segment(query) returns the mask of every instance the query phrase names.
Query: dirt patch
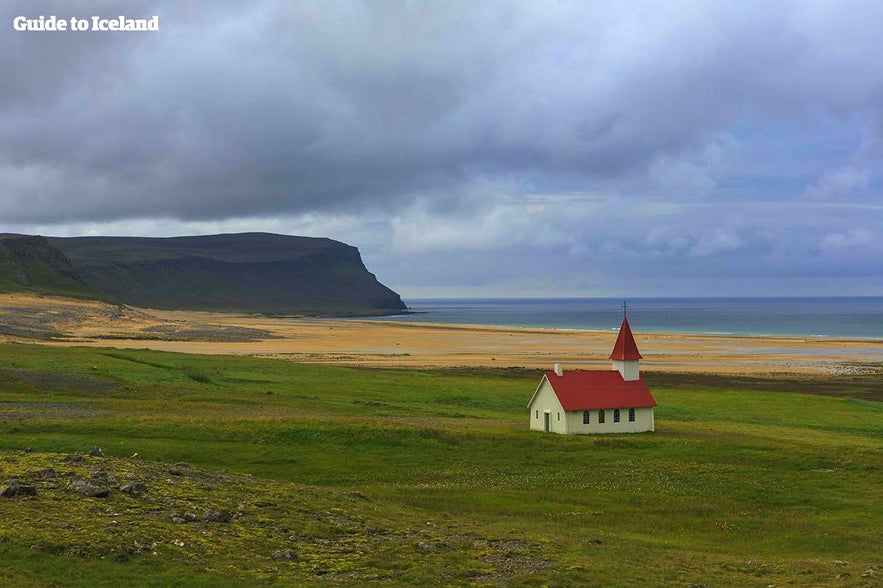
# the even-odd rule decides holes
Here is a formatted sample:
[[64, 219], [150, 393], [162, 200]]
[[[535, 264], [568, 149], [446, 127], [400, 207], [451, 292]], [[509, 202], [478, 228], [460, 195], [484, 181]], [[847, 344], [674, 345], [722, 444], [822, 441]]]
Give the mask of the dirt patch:
[[24, 294], [0, 294], [0, 335], [33, 339], [67, 339], [73, 342], [88, 342], [92, 340], [143, 340], [197, 342], [253, 342], [275, 337], [270, 330], [245, 326], [196, 322], [190, 320], [157, 318], [150, 311], [96, 301]]
[[697, 389], [708, 388], [812, 394], [839, 397], [846, 397], [883, 402], [883, 367], [878, 364], [863, 365], [856, 373], [821, 377], [796, 377], [792, 374], [784, 378], [782, 374], [769, 374], [765, 377], [741, 375], [728, 375], [704, 373], [687, 373], [659, 372], [645, 373], [644, 377], [651, 388], [683, 388]]
[[98, 416], [108, 411], [90, 408], [78, 403], [4, 402], [0, 402], [0, 422], [22, 421], [26, 420], [59, 418], [68, 419], [91, 418]]
[[235, 326], [211, 325], [190, 325], [165, 324], [161, 325], [155, 325], [143, 328], [142, 332], [150, 334], [159, 334], [170, 340], [187, 341], [221, 341], [238, 342], [257, 341], [275, 337], [269, 330]]
[[0, 368], [0, 384], [22, 385], [35, 390], [46, 391], [65, 391], [92, 394], [101, 394], [114, 392], [119, 388], [118, 384], [112, 380], [88, 377], [58, 372], [22, 369], [18, 368]]
[[481, 585], [487, 584], [500, 586], [505, 585], [510, 578], [517, 575], [536, 573], [544, 568], [549, 563], [539, 555], [541, 547], [524, 541], [507, 539], [508, 540], [480, 541], [476, 542], [478, 547], [485, 547], [488, 551], [478, 559], [492, 567], [494, 571], [472, 578], [475, 583]]

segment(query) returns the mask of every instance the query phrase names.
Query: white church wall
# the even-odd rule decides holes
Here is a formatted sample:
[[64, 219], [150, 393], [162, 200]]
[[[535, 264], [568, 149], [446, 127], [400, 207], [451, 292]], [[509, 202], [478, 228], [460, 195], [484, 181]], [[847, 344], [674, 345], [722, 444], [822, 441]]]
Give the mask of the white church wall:
[[534, 397], [530, 407], [530, 426], [531, 430], [545, 431], [545, 420], [544, 413], [548, 412], [550, 416], [550, 432], [563, 433], [567, 433], [567, 425], [566, 414], [547, 379], [543, 378], [538, 390]]
[[620, 409], [620, 422], [614, 422], [614, 409], [605, 409], [605, 423], [599, 423], [599, 410], [590, 410], [590, 424], [583, 424], [583, 411], [568, 411], [566, 417], [566, 430], [572, 434], [634, 433], [655, 430], [654, 415], [654, 408], [635, 408], [635, 422], [628, 422], [628, 408]]

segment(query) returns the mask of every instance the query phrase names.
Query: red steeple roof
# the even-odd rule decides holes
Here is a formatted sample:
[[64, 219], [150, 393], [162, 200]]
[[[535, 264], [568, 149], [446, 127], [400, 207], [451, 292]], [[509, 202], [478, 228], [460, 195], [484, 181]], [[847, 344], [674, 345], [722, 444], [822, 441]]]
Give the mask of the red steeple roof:
[[617, 339], [609, 359], [614, 360], [638, 360], [642, 359], [628, 322], [627, 318], [624, 316]]

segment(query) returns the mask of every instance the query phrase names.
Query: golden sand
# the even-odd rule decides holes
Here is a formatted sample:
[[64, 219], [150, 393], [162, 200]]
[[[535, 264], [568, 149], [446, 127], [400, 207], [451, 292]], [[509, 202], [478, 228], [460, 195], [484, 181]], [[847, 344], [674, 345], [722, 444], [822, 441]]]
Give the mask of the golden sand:
[[[8, 322], [10, 317], [41, 319], [64, 337], [45, 340], [48, 345], [77, 345], [140, 348], [190, 353], [248, 355], [309, 362], [392, 367], [446, 367], [471, 366], [549, 368], [558, 361], [568, 369], [594, 369], [606, 367], [617, 332], [561, 330], [395, 322], [391, 320], [284, 318], [205, 312], [164, 311], [118, 307], [97, 302], [18, 294], [4, 294], [0, 296], [0, 322]], [[642, 369], [762, 375], [788, 373], [849, 373], [863, 370], [862, 365], [882, 361], [883, 340], [723, 336], [643, 333], [638, 325], [632, 325], [643, 356]], [[253, 333], [250, 337], [230, 341], [229, 333]]]

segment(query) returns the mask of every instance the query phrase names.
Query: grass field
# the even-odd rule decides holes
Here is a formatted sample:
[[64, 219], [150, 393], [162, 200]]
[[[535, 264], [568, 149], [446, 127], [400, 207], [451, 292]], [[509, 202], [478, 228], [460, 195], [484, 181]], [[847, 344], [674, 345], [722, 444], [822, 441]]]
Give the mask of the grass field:
[[[149, 490], [141, 498], [114, 491], [107, 499], [76, 496], [59, 481], [37, 482], [37, 496], [0, 500], [0, 580], [9, 585], [138, 585], [365, 584], [660, 586], [881, 586], [883, 570], [883, 403], [860, 399], [880, 395], [879, 378], [790, 381], [648, 374], [648, 381], [658, 402], [655, 434], [565, 437], [527, 431], [527, 404], [539, 374], [522, 370], [419, 371], [355, 369], [238, 357], [184, 355], [156, 352], [7, 345], [0, 347], [0, 484], [14, 474], [31, 481], [45, 467], [84, 476], [102, 472], [120, 481], [144, 480]], [[65, 462], [63, 456], [100, 446], [108, 458], [88, 457], [82, 462]], [[229, 510], [230, 522], [204, 521], [205, 509]]]

